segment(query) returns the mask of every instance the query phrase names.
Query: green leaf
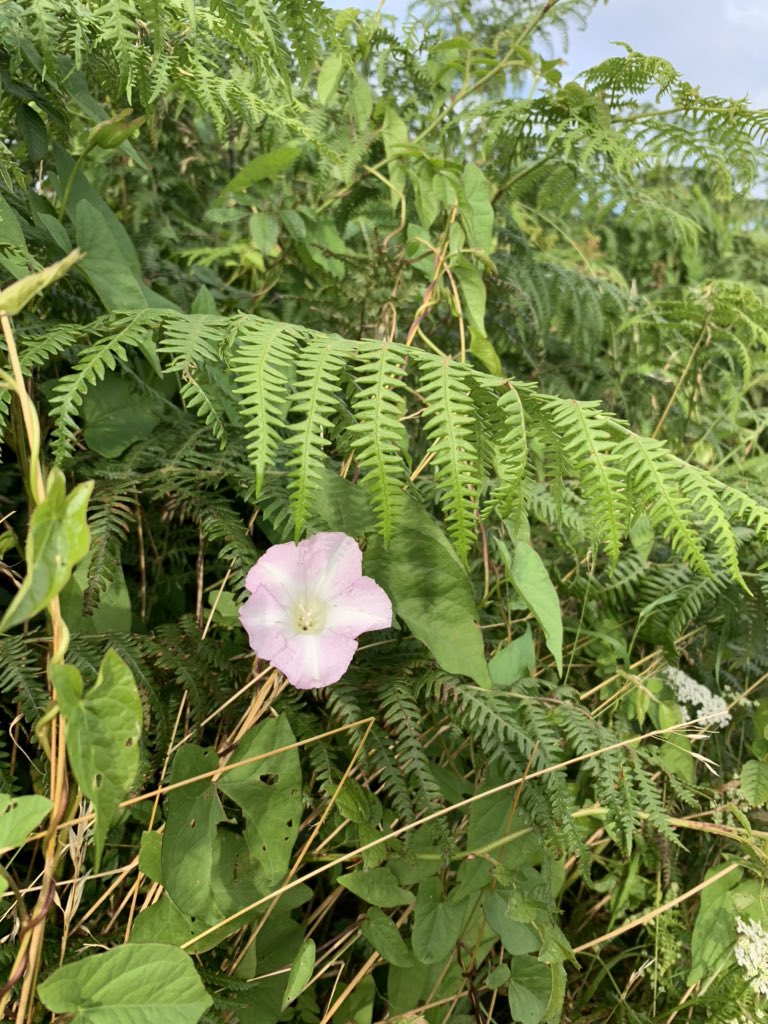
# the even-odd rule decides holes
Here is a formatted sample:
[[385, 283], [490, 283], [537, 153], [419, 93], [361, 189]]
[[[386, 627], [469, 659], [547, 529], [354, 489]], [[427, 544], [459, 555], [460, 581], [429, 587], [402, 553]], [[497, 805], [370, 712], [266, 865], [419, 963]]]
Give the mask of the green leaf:
[[393, 107], [388, 106], [385, 111], [382, 127], [382, 138], [388, 163], [387, 174], [392, 187], [390, 191], [390, 204], [393, 208], [398, 205], [405, 187], [406, 173], [402, 163], [397, 157], [403, 155], [404, 149], [408, 150], [408, 130], [406, 124]]
[[363, 936], [385, 961], [399, 967], [412, 967], [414, 963], [414, 958], [408, 946], [394, 922], [380, 909], [374, 906], [369, 908], [366, 918], [362, 921], [360, 929]]
[[535, 649], [530, 627], [526, 627], [525, 633], [508, 644], [495, 654], [489, 663], [489, 671], [494, 687], [505, 688], [512, 686], [521, 679], [529, 677], [535, 665]]
[[563, 672], [562, 652], [563, 634], [562, 619], [558, 595], [550, 579], [542, 559], [531, 545], [523, 541], [516, 541], [514, 555], [511, 570], [511, 581], [543, 630], [547, 647], [554, 657], [559, 674]]
[[[165, 891], [158, 901], [142, 910], [136, 917], [129, 940], [131, 944], [163, 943], [179, 946], [186, 943], [200, 933], [201, 925], [199, 921], [194, 921], [180, 910]], [[188, 947], [190, 953], [204, 952], [218, 944], [226, 935], [221, 932], [214, 932], [203, 940]]]
[[463, 311], [471, 327], [480, 335], [485, 336], [485, 317], [487, 293], [482, 275], [478, 269], [463, 259], [454, 266], [453, 271], [458, 281], [463, 301]]
[[762, 807], [768, 802], [768, 764], [754, 760], [750, 760], [745, 763], [742, 769], [740, 783], [741, 789], [746, 799], [752, 807]]
[[429, 878], [420, 883], [416, 900], [412, 938], [413, 951], [417, 959], [424, 964], [431, 964], [445, 959], [454, 947], [461, 933], [468, 900], [456, 902], [442, 898], [442, 884], [440, 878]]
[[500, 988], [508, 984], [510, 973], [508, 964], [502, 963], [491, 969], [486, 977], [485, 982], [488, 988], [493, 989]]
[[29, 619], [42, 610], [60, 593], [70, 577], [73, 566], [85, 556], [88, 550], [90, 535], [86, 518], [88, 501], [93, 487], [92, 480], [79, 484], [67, 496], [64, 474], [55, 467], [49, 475], [46, 487], [46, 497], [35, 509], [32, 515], [25, 551], [27, 575], [0, 623], [0, 632], [4, 632]]
[[126, 378], [109, 371], [96, 386], [88, 389], [83, 402], [82, 412], [84, 427], [83, 436], [88, 448], [109, 459], [114, 459], [123, 454], [130, 445], [149, 436], [159, 421], [158, 403], [145, 394], [138, 393]]
[[316, 959], [316, 946], [312, 939], [308, 937], [302, 944], [291, 966], [285, 991], [283, 995], [282, 1006], [283, 1010], [299, 996], [311, 978]]
[[463, 221], [473, 247], [487, 253], [491, 249], [494, 213], [490, 198], [490, 186], [481, 169], [474, 164], [467, 164], [464, 169], [462, 178], [463, 190], [463, 198], [460, 204]]
[[32, 299], [46, 288], [65, 274], [76, 263], [82, 259], [82, 253], [76, 248], [65, 257], [40, 271], [22, 278], [6, 288], [0, 291], [0, 311], [10, 316], [17, 315]]
[[[741, 868], [736, 868], [702, 889], [699, 910], [694, 924], [690, 945], [691, 967], [686, 980], [686, 985], [692, 985], [706, 977], [715, 969], [737, 938], [734, 920], [733, 892], [742, 880], [744, 873]], [[707, 878], [722, 870], [722, 865], [718, 865], [707, 873]]]
[[84, 595], [89, 583], [89, 569], [93, 554], [92, 548], [74, 571], [69, 581], [62, 591], [60, 596], [62, 614], [71, 632], [95, 635], [114, 633], [127, 633], [131, 631], [132, 616], [129, 590], [126, 583], [122, 566], [119, 562], [113, 571], [112, 578], [100, 593], [97, 605], [89, 615], [84, 614]]
[[470, 330], [470, 351], [489, 372], [496, 375], [501, 375], [503, 371], [499, 355], [498, 354], [490, 341], [483, 332], [471, 327]]
[[114, 650], [108, 650], [102, 661], [95, 683], [84, 694], [82, 677], [73, 665], [51, 665], [51, 674], [61, 710], [67, 725], [66, 747], [70, 765], [81, 790], [94, 805], [96, 813], [95, 840], [95, 865], [98, 870], [106, 836], [113, 816], [135, 780], [139, 763], [139, 741], [141, 733], [143, 714], [140, 696], [130, 669]]
[[427, 230], [433, 224], [440, 210], [440, 202], [433, 185], [433, 174], [425, 167], [415, 168], [411, 166], [409, 170], [409, 176], [413, 185], [415, 205], [420, 224]]
[[349, 106], [352, 112], [356, 126], [359, 131], [365, 128], [369, 123], [373, 108], [373, 94], [370, 86], [363, 76], [355, 77], [354, 83], [349, 93]]
[[337, 52], [330, 55], [323, 63], [318, 74], [317, 83], [317, 100], [323, 107], [333, 98], [339, 86], [344, 68], [344, 60], [342, 54]]
[[504, 947], [509, 953], [516, 956], [536, 952], [541, 948], [541, 941], [535, 930], [527, 924], [514, 920], [507, 915], [508, 899], [499, 892], [493, 892], [486, 895], [483, 906], [485, 917], [488, 924], [499, 936]]
[[86, 254], [82, 264], [82, 271], [106, 308], [110, 310], [130, 310], [148, 308], [148, 303], [143, 292], [136, 268], [121, 258], [121, 252], [116, 248], [114, 237], [109, 224], [103, 213], [87, 200], [83, 198], [77, 205], [74, 219], [78, 245]]
[[292, 165], [301, 154], [301, 144], [295, 142], [284, 146], [278, 147], [266, 153], [261, 154], [250, 161], [235, 175], [221, 191], [215, 201], [214, 206], [220, 205], [229, 193], [244, 191], [257, 182], [267, 179], [272, 179]]
[[0, 236], [2, 243], [0, 250], [0, 266], [15, 279], [20, 279], [28, 275], [30, 266], [33, 262], [28, 250], [23, 229], [18, 217], [4, 198], [0, 194]]
[[162, 862], [161, 864], [163, 833], [156, 831], [145, 831], [141, 834], [139, 856], [139, 871], [146, 875], [152, 881], [160, 885], [163, 885]]
[[76, 169], [74, 158], [58, 143], [54, 141], [53, 148], [58, 179], [61, 184], [60, 192], [64, 191], [65, 184], [71, 180], [71, 185], [66, 210], [74, 223], [79, 202], [84, 200], [99, 212], [111, 236], [117, 259], [122, 263], [130, 266], [137, 277], [140, 273], [140, 262], [134, 245], [125, 227], [96, 189], [92, 186], [83, 171]]
[[24, 844], [29, 835], [34, 831], [49, 812], [52, 805], [48, 798], [36, 795], [13, 797], [5, 793], [0, 793], [0, 849], [14, 849]]
[[338, 880], [341, 885], [368, 903], [378, 907], [393, 907], [410, 903], [414, 897], [410, 891], [399, 886], [396, 877], [388, 867], [380, 867], [369, 870], [357, 871], [341, 876]]
[[45, 159], [48, 151], [48, 131], [45, 123], [38, 113], [30, 106], [26, 104], [20, 104], [17, 109], [17, 116], [18, 124], [26, 145], [29, 159], [32, 163], [36, 164]]
[[255, 213], [249, 219], [249, 231], [252, 242], [261, 253], [268, 256], [276, 250], [279, 234], [279, 223], [276, 217], [270, 214], [262, 213]]
[[527, 956], [515, 956], [510, 961], [510, 979], [508, 991], [509, 1007], [513, 1020], [522, 1024], [539, 1024], [545, 1017], [552, 993], [553, 985], [553, 968], [534, 958]]
[[406, 509], [402, 523], [391, 540], [388, 552], [380, 538], [374, 538], [367, 549], [365, 562], [366, 570], [387, 592], [398, 616], [404, 620], [414, 635], [428, 647], [441, 667], [449, 672], [468, 676], [484, 687], [490, 686], [482, 636], [477, 620], [477, 611], [469, 579], [448, 540], [430, 516], [414, 504]]
[[213, 1001], [205, 990], [190, 957], [178, 948], [163, 944], [127, 944], [102, 953], [86, 957], [57, 969], [39, 986], [38, 993], [43, 1004], [53, 1013], [73, 1015], [70, 1024], [195, 1024]]
[[318, 478], [318, 488], [315, 500], [317, 516], [330, 530], [339, 530], [353, 536], [359, 536], [376, 531], [376, 520], [368, 495], [362, 486], [356, 485], [329, 469], [324, 469]]

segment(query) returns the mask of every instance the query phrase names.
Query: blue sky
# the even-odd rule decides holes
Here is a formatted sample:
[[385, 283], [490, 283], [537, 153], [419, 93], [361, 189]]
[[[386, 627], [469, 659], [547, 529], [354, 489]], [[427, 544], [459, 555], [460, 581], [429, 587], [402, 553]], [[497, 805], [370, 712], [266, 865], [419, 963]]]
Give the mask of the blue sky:
[[[611, 42], [621, 40], [644, 52], [665, 57], [694, 85], [700, 85], [705, 94], [738, 97], [748, 95], [753, 107], [768, 107], [768, 0], [610, 0], [606, 7], [601, 3], [591, 15], [585, 32], [572, 32], [566, 74], [574, 77], [580, 71], [619, 51]], [[379, 0], [326, 0], [329, 6], [336, 8], [355, 6], [365, 9], [377, 9]], [[407, 9], [407, 0], [384, 0], [384, 12], [402, 17]]]

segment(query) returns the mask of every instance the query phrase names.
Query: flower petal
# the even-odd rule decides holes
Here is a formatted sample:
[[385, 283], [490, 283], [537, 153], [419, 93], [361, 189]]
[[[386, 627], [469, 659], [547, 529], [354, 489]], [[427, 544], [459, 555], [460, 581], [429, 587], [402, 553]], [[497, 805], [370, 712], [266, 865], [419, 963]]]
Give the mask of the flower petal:
[[363, 632], [388, 628], [392, 625], [392, 605], [385, 591], [370, 577], [363, 577], [345, 592], [336, 596], [328, 605], [325, 620], [325, 629], [341, 636], [356, 638]]
[[306, 580], [308, 593], [328, 602], [355, 584], [362, 577], [362, 553], [356, 541], [346, 534], [338, 532], [320, 532], [309, 538], [300, 542], [298, 546], [299, 558]]
[[258, 585], [239, 612], [240, 621], [247, 632], [250, 646], [259, 658], [271, 662], [276, 654], [287, 645], [295, 630], [292, 626], [288, 610], [266, 587]]
[[300, 546], [290, 542], [272, 546], [262, 555], [246, 576], [245, 584], [248, 591], [255, 592], [259, 586], [264, 587], [278, 601], [286, 607], [305, 597], [306, 575], [300, 559]]
[[321, 633], [300, 633], [289, 638], [286, 644], [269, 659], [272, 665], [282, 671], [289, 683], [298, 688], [305, 689], [328, 686], [338, 681], [346, 671], [358, 646], [354, 639], [325, 631]]

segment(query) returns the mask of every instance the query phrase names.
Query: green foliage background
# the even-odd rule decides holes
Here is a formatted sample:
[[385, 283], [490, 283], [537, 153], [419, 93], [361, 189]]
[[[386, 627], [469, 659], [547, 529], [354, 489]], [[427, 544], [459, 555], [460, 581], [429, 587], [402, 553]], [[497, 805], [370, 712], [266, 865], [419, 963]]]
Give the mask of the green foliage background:
[[[768, 926], [762, 886], [768, 770], [765, 540], [766, 247], [763, 149], [768, 116], [741, 101], [703, 96], [665, 60], [628, 49], [570, 81], [559, 63], [569, 28], [588, 17], [593, 0], [420, 3], [398, 33], [382, 16], [326, 11], [319, 1], [4, 0], [0, 5], [0, 242], [7, 353], [0, 394], [3, 605], [0, 641], [0, 878], [5, 1011], [21, 1023], [55, 1012], [75, 1021], [120, 1021], [128, 1000], [138, 1021], [322, 1022], [516, 1022], [761, 1020], [762, 1001], [733, 956], [738, 919]], [[245, 574], [265, 548], [323, 530], [344, 530], [362, 543], [366, 569], [392, 597], [395, 627], [369, 639], [340, 683], [309, 695], [286, 690], [252, 657], [237, 618]], [[31, 277], [78, 247], [84, 255], [63, 276]], [[685, 700], [672, 668], [707, 688], [699, 706]], [[42, 435], [39, 466], [29, 404]]]

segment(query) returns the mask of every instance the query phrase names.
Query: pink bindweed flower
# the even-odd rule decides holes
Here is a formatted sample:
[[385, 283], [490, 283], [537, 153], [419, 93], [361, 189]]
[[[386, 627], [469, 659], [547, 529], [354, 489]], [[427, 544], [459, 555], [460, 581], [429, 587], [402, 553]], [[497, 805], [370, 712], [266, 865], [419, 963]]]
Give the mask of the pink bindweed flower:
[[303, 689], [326, 686], [337, 682], [346, 671], [358, 646], [357, 637], [363, 632], [387, 628], [392, 625], [392, 605], [384, 590], [372, 579], [362, 575], [362, 553], [356, 541], [345, 533], [321, 532], [297, 544], [287, 543], [271, 546], [249, 571], [245, 583], [251, 595], [240, 610], [240, 619], [248, 634], [250, 646], [259, 657], [281, 671], [293, 686]]

